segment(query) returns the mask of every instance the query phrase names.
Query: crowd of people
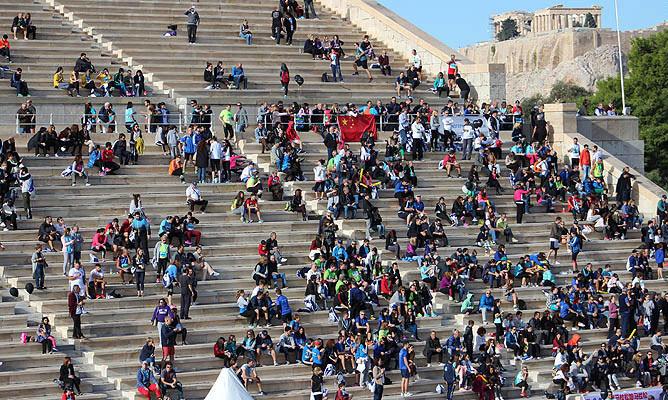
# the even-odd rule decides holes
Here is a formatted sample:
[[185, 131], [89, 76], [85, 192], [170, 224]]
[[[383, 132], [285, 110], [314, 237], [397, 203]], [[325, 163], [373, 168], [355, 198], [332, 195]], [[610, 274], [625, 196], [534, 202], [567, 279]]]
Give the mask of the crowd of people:
[[[468, 123], [460, 133], [448, 128], [452, 107], [434, 110], [422, 100], [414, 107], [410, 98], [398, 104], [395, 98], [389, 103], [354, 107], [263, 104], [258, 110], [255, 140], [270, 153], [275, 167], [266, 182], [253, 162], [240, 169], [239, 179], [247, 188], [237, 194], [230, 208], [244, 221], [263, 220], [258, 199], [267, 188], [273, 201], [284, 201], [283, 194], [275, 193], [282, 180], [303, 180], [300, 134], [320, 134], [328, 154], [313, 166], [313, 197], [328, 204], [308, 251], [311, 262], [297, 273], [305, 284], [304, 307], [294, 311], [284, 291], [294, 281], [281, 270], [289, 255], [283, 252], [274, 233], [258, 244], [258, 262], [253, 269], [254, 290], [236, 294], [240, 315], [248, 319], [249, 331], [239, 345], [233, 337], [221, 337], [214, 347], [214, 355], [236, 371], [246, 386], [253, 384], [263, 393], [257, 367], [267, 361], [278, 365], [280, 353], [286, 361], [313, 365], [313, 394], [323, 394], [322, 375], [342, 375], [340, 390], [346, 394], [345, 375], [354, 372], [356, 385], [370, 387], [381, 399], [387, 371], [399, 369], [403, 396], [410, 396], [410, 379], [419, 377], [414, 341], [426, 340], [418, 335], [421, 321], [438, 316], [433, 305], [438, 292], [459, 303], [463, 314], [482, 314], [482, 325], [474, 332], [473, 316], [462, 334], [457, 330], [441, 344], [437, 332], [430, 333], [424, 352], [429, 365], [435, 356], [443, 365], [446, 390], [473, 388], [482, 398], [499, 397], [504, 384], [498, 344], [522, 360], [544, 357], [540, 345], [553, 345], [556, 394], [599, 388], [618, 388], [616, 373], [634, 373], [640, 386], [660, 382], [664, 352], [659, 316], [668, 317], [668, 295], [651, 292], [644, 283], [662, 276], [667, 202], [664, 196], [657, 206], [657, 216], [644, 224], [631, 198], [633, 176], [623, 171], [615, 189], [615, 200], [593, 184], [604, 172], [602, 152], [574, 140], [568, 152], [570, 163], [559, 168], [558, 153], [541, 136], [542, 109], [538, 108], [532, 135], [515, 135], [502, 172], [498, 162], [501, 152], [497, 103], [482, 106], [480, 123]], [[152, 251], [147, 247], [151, 228], [140, 195], [134, 195], [125, 221], [114, 220], [91, 236], [91, 250], [97, 255], [89, 272], [82, 264], [81, 255], [85, 241], [76, 225], [68, 226], [62, 218], [46, 218], [39, 229], [40, 244], [31, 257], [37, 290], [47, 288], [45, 252], [58, 251], [63, 253], [63, 273], [69, 280], [68, 308], [74, 324], [74, 338], [84, 338], [81, 322], [86, 302], [114, 296], [106, 290], [106, 275], [116, 273], [135, 286], [141, 298], [149, 262], [156, 268], [155, 282], [164, 285], [165, 294], [150, 320], [158, 327], [157, 342], [163, 353], [160, 363], [145, 345], [137, 378], [138, 393], [182, 392], [174, 371], [176, 338], [186, 343], [189, 309], [197, 294], [197, 280], [219, 275], [203, 256], [195, 206], [203, 213], [208, 205], [195, 181], [186, 188], [186, 199], [191, 211], [184, 216], [167, 216], [159, 223], [159, 240]], [[226, 154], [232, 155], [249, 123], [247, 113], [224, 108], [220, 115], [226, 140], [223, 146], [211, 132], [211, 110], [194, 102], [192, 123], [185, 136], [166, 141], [165, 152], [180, 166], [171, 174], [181, 176], [189, 162], [197, 169], [199, 182], [224, 182], [228, 177]], [[575, 222], [567, 229], [561, 214], [550, 228], [548, 252], [509, 257], [505, 245], [517, 241], [506, 215], [497, 211], [492, 188], [512, 190], [517, 222], [540, 206], [552, 213], [560, 202]], [[443, 170], [461, 172], [458, 152], [464, 160], [478, 154], [465, 179], [465, 194], [455, 199], [449, 211], [444, 196], [429, 210], [419, 192], [421, 179], [413, 161], [428, 151], [444, 151]], [[626, 264], [628, 281], [611, 265], [595, 268], [591, 262], [580, 266], [577, 255], [586, 251], [588, 236], [597, 229], [608, 239], [628, 240], [628, 231], [641, 230], [641, 240]], [[371, 113], [372, 108], [395, 130], [381, 157], [373, 135], [363, 135], [358, 151], [342, 141], [335, 116]], [[69, 142], [62, 142], [53, 127], [36, 132], [36, 150], [75, 153], [75, 159], [65, 172], [88, 180], [79, 152], [85, 144], [94, 155], [99, 147], [82, 138], [90, 137], [90, 126], [68, 128]], [[330, 309], [330, 318], [340, 326], [336, 340], [307, 335], [302, 315]], [[438, 252], [450, 245], [445, 225], [455, 229], [473, 224], [480, 228], [470, 247], [480, 246], [488, 258], [483, 258], [476, 249], [460, 248], [448, 256]], [[386, 229], [376, 200], [381, 189], [391, 189], [397, 202], [397, 216], [405, 225], [405, 232]], [[568, 324], [578, 330], [608, 328], [610, 340], [605, 349], [592, 353], [581, 349], [578, 335], [568, 330]], [[545, 288], [545, 310], [525, 321], [522, 312], [530, 298], [522, 298], [516, 288], [535, 286]], [[114, 158], [125, 164], [136, 160], [127, 146], [108, 143], [100, 156], [101, 172], [113, 172]], [[366, 239], [360, 243], [340, 236], [336, 219], [359, 217], [366, 219]], [[567, 244], [572, 262], [568, 282], [561, 277], [557, 254], [561, 244]], [[307, 219], [304, 193], [297, 189], [285, 207]], [[47, 353], [55, 348], [47, 322], [41, 325], [36, 336]], [[10, 139], [3, 144], [4, 163], [18, 167], [20, 159]], [[412, 279], [401, 276], [398, 260], [415, 264], [419, 277]], [[476, 302], [468, 285], [480, 279], [490, 288]], [[651, 337], [653, 355], [639, 353], [638, 339], [645, 336]], [[514, 381], [526, 396], [529, 388], [526, 366]], [[28, 170], [12, 174], [14, 167], [2, 171], [22, 187]], [[284, 332], [275, 340], [263, 329], [278, 323]], [[175, 289], [181, 292], [181, 310], [171, 301]], [[512, 304], [513, 312], [504, 312], [503, 297]], [[103, 270], [107, 258], [114, 261], [108, 272]], [[499, 288], [504, 294], [498, 299], [492, 293]], [[482, 174], [489, 176], [486, 185], [479, 180]], [[373, 245], [376, 234], [382, 241], [380, 246]], [[395, 262], [382, 262], [389, 253]], [[475, 139], [467, 146], [467, 133]]]
[[[119, 273], [123, 284], [135, 284], [138, 297], [143, 297], [147, 273], [153, 272], [165, 292], [150, 316], [156, 339], [148, 338], [139, 352], [136, 389], [142, 397], [184, 396], [184, 388], [177, 378], [176, 346], [187, 342], [190, 307], [197, 300], [198, 281], [220, 276], [207, 259], [195, 207], [204, 215], [209, 204], [198, 184], [231, 182], [235, 174], [246, 189], [237, 193], [229, 209], [243, 221], [263, 223], [260, 199], [285, 202], [285, 208], [306, 221], [310, 218], [302, 188], [285, 197], [283, 182], [314, 180], [310, 198], [326, 204], [308, 251], [308, 260], [293, 278], [286, 275], [288, 255], [274, 231], [257, 243], [258, 261], [252, 269], [253, 289], [236, 291], [237, 314], [248, 323], [245, 337], [221, 336], [213, 346], [213, 356], [236, 373], [244, 386], [265, 395], [260, 366], [298, 363], [312, 368], [309, 387], [313, 400], [328, 398], [323, 376], [336, 376], [336, 399], [350, 399], [347, 379], [372, 391], [375, 400], [383, 398], [384, 386], [394, 384], [387, 373], [398, 369], [402, 397], [411, 397], [411, 381], [437, 361], [444, 377], [439, 391], [451, 400], [456, 389], [474, 391], [480, 400], [503, 400], [504, 387], [518, 386], [522, 398], [531, 394], [528, 360], [554, 357], [549, 395], [562, 400], [568, 393], [620, 390], [620, 377], [630, 377], [639, 388], [667, 384], [668, 348], [661, 339], [668, 326], [668, 293], [653, 291], [649, 281], [662, 278], [668, 231], [668, 204], [665, 194], [658, 203], [656, 217], [642, 216], [632, 199], [634, 175], [623, 170], [614, 189], [606, 187], [605, 157], [598, 148], [572, 140], [566, 166], [548, 139], [543, 109], [537, 106], [530, 114], [529, 129], [525, 129], [521, 106], [496, 101], [478, 106], [468, 95], [468, 84], [461, 77], [454, 57], [430, 89], [440, 97], [458, 88], [464, 105], [451, 101], [439, 109], [412, 97], [423, 78], [421, 59], [413, 50], [410, 67], [396, 79], [397, 98], [363, 105], [263, 103], [257, 110], [253, 137], [246, 137], [250, 117], [241, 103], [220, 111], [220, 137], [213, 131], [213, 109], [194, 100], [188, 126], [183, 133], [170, 123], [167, 106], [147, 103], [144, 127], [129, 101], [120, 126], [109, 102], [98, 111], [88, 102], [81, 123], [58, 132], [54, 126], [36, 129], [34, 108], [29, 100], [17, 111], [22, 132], [34, 134], [35, 156], [73, 156], [62, 176], [90, 184], [88, 170], [97, 166], [101, 177], [137, 162], [143, 151], [144, 135], [151, 134], [169, 160], [169, 174], [185, 182], [189, 165], [198, 177], [184, 189], [188, 213], [175, 212], [152, 225], [140, 195], [134, 194], [126, 215], [99, 228], [90, 239], [91, 269], [80, 260], [87, 241], [76, 224], [68, 225], [63, 218], [44, 217], [31, 261], [36, 290], [46, 290], [47, 252], [61, 252], [69, 290], [67, 301], [75, 339], [86, 339], [81, 325], [88, 303], [115, 296], [107, 290], [108, 276]], [[145, 95], [143, 75], [121, 70], [112, 77], [106, 69], [98, 74], [84, 53], [66, 83], [60, 66], [54, 75], [53, 85], [76, 95], [84, 88], [94, 95], [110, 96], [115, 89], [125, 96]], [[32, 218], [30, 201], [35, 185], [11, 138], [1, 146], [0, 190], [4, 229], [18, 228], [14, 202], [21, 191], [26, 218]], [[540, 207], [553, 214], [561, 204], [563, 212], [550, 225], [544, 253], [512, 254], [506, 249], [518, 241], [507, 215], [496, 208], [505, 189], [511, 192], [517, 226]], [[432, 205], [421, 196], [423, 178], [416, 167], [428, 151], [445, 153], [439, 165], [444, 179], [463, 172], [462, 195], [441, 197]], [[611, 240], [638, 241], [623, 268], [615, 262], [602, 266], [578, 262], [594, 231]], [[356, 145], [343, 141], [336, 116], [373, 115], [382, 131], [392, 132], [381, 153], [377, 137], [366, 132]], [[291, 43], [302, 8], [293, 0], [282, 0], [272, 15], [272, 39]], [[340, 68], [343, 41], [312, 36], [305, 44], [304, 52], [330, 61], [335, 82], [343, 79]], [[429, 322], [441, 318], [435, 306], [437, 295], [459, 305], [464, 324], [442, 336], [436, 329], [424, 337]], [[226, 75], [221, 62], [205, 66], [204, 79], [213, 88], [246, 88], [247, 81], [241, 63]], [[242, 154], [245, 140], [253, 140], [272, 157], [267, 177]], [[320, 134], [324, 146], [322, 158], [311, 166], [304, 165], [302, 135]], [[354, 70], [362, 69], [371, 82], [370, 61], [376, 58], [367, 36], [355, 45]], [[399, 229], [386, 229], [379, 199], [380, 190], [392, 190]], [[66, 395], [81, 392], [71, 359], [65, 357], [58, 380]], [[366, 220], [365, 238], [359, 241], [346, 238], [336, 221], [342, 218]], [[35, 334], [44, 354], [58, 351], [48, 318], [42, 319]], [[339, 330], [334, 338], [325, 338], [308, 330], [323, 315]], [[607, 341], [592, 351], [579, 333], [595, 329], [607, 329]], [[194, 6], [187, 11], [189, 43], [195, 43], [200, 18]], [[520, 366], [513, 380], [506, 381], [503, 352], [511, 353]], [[451, 248], [448, 232], [471, 236], [469, 247]], [[102, 132], [119, 135], [102, 147], [90, 138], [98, 126]], [[559, 267], [558, 252], [563, 244], [569, 249], [570, 268]], [[291, 75], [284, 64], [279, 76], [286, 97]], [[245, 20], [240, 27], [240, 37], [252, 45], [252, 31]], [[499, 133], [512, 127], [512, 144], [506, 152]], [[386, 52], [377, 59], [382, 73], [392, 74]], [[290, 300], [288, 288], [302, 286], [304, 295]], [[453, 128], [453, 116], [467, 116], [460, 131]], [[540, 288], [538, 299], [522, 295], [530, 287]], [[305, 14], [317, 17], [312, 1], [305, 1]], [[153, 226], [159, 237], [152, 250], [148, 248]], [[18, 68], [17, 95], [26, 92]], [[475, 282], [483, 282], [483, 293], [475, 300]], [[272, 338], [268, 329], [280, 325], [281, 336]], [[83, 145], [90, 151], [87, 165], [82, 159]], [[426, 359], [426, 367], [418, 366], [418, 350]], [[566, 228], [566, 211], [572, 216], [573, 224]], [[180, 292], [180, 308], [171, 298]], [[476, 226], [475, 238], [465, 227]], [[414, 274], [401, 274], [407, 264]], [[529, 319], [522, 311], [535, 309]], [[640, 230], [640, 240], [629, 234]]]

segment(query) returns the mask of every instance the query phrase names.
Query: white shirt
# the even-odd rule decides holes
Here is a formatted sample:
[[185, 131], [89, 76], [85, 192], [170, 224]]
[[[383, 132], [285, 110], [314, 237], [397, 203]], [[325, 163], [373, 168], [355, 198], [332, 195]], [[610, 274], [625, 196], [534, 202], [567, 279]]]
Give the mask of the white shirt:
[[325, 167], [321, 165], [317, 165], [313, 170], [316, 182], [321, 182], [325, 180], [326, 170], [325, 172]]
[[84, 294], [85, 288], [86, 288], [84, 282], [85, 275], [85, 271], [81, 268], [77, 269], [73, 267], [68, 271], [68, 277], [74, 277], [75, 279], [69, 281], [70, 291], [73, 291], [74, 285], [78, 285]]
[[187, 198], [192, 200], [197, 201], [201, 199], [201, 192], [198, 188], [191, 185], [186, 190], [186, 196]]
[[104, 277], [104, 271], [102, 270], [101, 269], [98, 273], [97, 269], [93, 269], [90, 273], [88, 281], [89, 281], [89, 283], [94, 281], [96, 279], [103, 279]]
[[243, 169], [241, 174], [240, 176], [240, 180], [248, 179], [252, 175], [252, 171], [255, 169], [250, 164]]
[[416, 120], [411, 126], [412, 133], [412, 137], [415, 139], [422, 139], [424, 136], [425, 129], [420, 120], [416, 118]]
[[212, 141], [210, 145], [210, 158], [216, 160], [218, 160], [222, 158], [222, 145], [217, 141]]
[[462, 137], [460, 138], [465, 139], [473, 139], [474, 137], [474, 131], [471, 125], [464, 125], [462, 129], [463, 129]]
[[417, 54], [411, 56], [411, 61], [412, 65], [416, 67], [416, 68], [420, 68], [422, 64], [421, 62], [421, 58]]

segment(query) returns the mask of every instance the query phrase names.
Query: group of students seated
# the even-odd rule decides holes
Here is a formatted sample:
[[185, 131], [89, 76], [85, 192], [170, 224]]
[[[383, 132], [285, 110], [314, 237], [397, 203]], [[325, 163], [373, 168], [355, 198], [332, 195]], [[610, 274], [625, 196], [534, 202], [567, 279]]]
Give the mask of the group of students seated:
[[219, 61], [215, 67], [209, 62], [207, 62], [203, 75], [204, 82], [210, 83], [205, 89], [220, 89], [225, 86], [229, 89], [241, 89], [242, 85], [244, 89], [247, 89], [248, 81], [241, 63], [236, 64], [232, 67], [231, 72], [226, 74], [222, 61]]
[[145, 96], [147, 93], [145, 85], [145, 79], [141, 70], [138, 70], [134, 73], [129, 69], [120, 68], [113, 76], [106, 67], [98, 73], [91, 61], [84, 52], [77, 61], [67, 80], [65, 79], [63, 66], [58, 66], [53, 76], [53, 88], [66, 90], [69, 96], [81, 97], [81, 89], [85, 90], [90, 97], [111, 97], [115, 90], [121, 97], [132, 97]]

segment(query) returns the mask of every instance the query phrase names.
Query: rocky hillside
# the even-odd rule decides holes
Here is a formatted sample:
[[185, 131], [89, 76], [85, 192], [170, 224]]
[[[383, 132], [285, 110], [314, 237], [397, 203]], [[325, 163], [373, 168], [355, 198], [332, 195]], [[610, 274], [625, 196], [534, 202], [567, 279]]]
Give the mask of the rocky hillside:
[[[595, 89], [596, 80], [619, 74], [618, 50], [617, 46], [605, 45], [592, 50], [569, 61], [563, 62], [553, 69], [541, 69], [511, 74], [506, 75], [506, 85], [507, 99], [512, 100], [530, 96], [538, 93], [547, 95], [554, 83], [561, 80], [579, 85], [590, 90]], [[627, 63], [624, 56], [624, 63]]]

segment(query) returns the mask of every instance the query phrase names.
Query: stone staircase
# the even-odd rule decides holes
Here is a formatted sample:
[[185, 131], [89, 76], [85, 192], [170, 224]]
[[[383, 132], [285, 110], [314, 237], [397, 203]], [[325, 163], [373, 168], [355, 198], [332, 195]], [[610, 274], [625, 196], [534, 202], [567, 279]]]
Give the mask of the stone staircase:
[[[211, 104], [216, 115], [222, 105], [242, 101], [251, 112], [253, 104], [281, 99], [277, 66], [286, 61], [293, 76], [300, 73], [306, 80], [301, 90], [293, 86], [286, 102], [331, 103], [389, 101], [395, 79], [374, 73], [374, 81], [369, 84], [364, 76], [351, 77], [351, 60], [342, 62], [345, 83], [320, 83], [321, 73], [329, 71], [329, 64], [300, 53], [299, 48], [308, 34], [341, 36], [347, 54], [364, 33], [327, 10], [318, 10], [321, 20], [299, 20], [294, 46], [277, 46], [269, 38], [270, 13], [276, 1], [202, 0], [196, 4], [203, 20], [198, 33], [198, 44], [190, 47], [184, 38], [183, 13], [190, 3], [177, 0], [143, 1], [97, 0], [94, 8], [84, 0], [61, 0], [27, 4], [11, 0], [1, 13], [7, 19], [18, 11], [31, 11], [39, 33], [35, 42], [13, 41], [13, 50], [34, 92], [37, 106], [67, 107], [83, 111], [83, 101], [112, 102], [118, 110], [129, 98], [73, 99], [49, 85], [56, 65], [72, 66], [79, 53], [85, 50], [98, 66], [143, 68], [154, 87], [152, 102], [167, 101], [173, 109], [185, 110], [186, 99], [196, 98], [201, 104]], [[53, 399], [60, 395], [52, 380], [57, 377], [62, 355], [71, 355], [84, 383], [84, 399], [133, 399], [139, 350], [148, 336], [156, 337], [157, 331], [149, 322], [154, 307], [166, 293], [150, 268], [147, 273], [145, 297], [137, 298], [134, 285], [123, 284], [118, 274], [107, 275], [108, 291], [116, 290], [123, 298], [89, 301], [82, 323], [86, 341], [71, 340], [71, 321], [67, 313], [67, 281], [61, 274], [62, 254], [48, 253], [47, 290], [30, 293], [20, 290], [20, 302], [0, 302], [0, 362], [0, 396], [22, 400]], [[200, 185], [210, 204], [198, 227], [208, 262], [222, 275], [220, 279], [198, 282], [199, 302], [192, 307], [187, 346], [177, 346], [176, 365], [188, 399], [203, 399], [223, 364], [212, 356], [212, 345], [218, 337], [234, 334], [240, 339], [246, 332], [245, 320], [239, 317], [234, 295], [238, 288], [252, 289], [251, 272], [257, 258], [257, 243], [274, 231], [288, 260], [280, 269], [286, 273], [289, 289], [284, 290], [294, 310], [301, 307], [304, 283], [294, 274], [307, 263], [308, 247], [326, 203], [314, 201], [311, 193], [313, 164], [327, 153], [319, 135], [301, 132], [305, 151], [303, 167], [308, 181], [286, 183], [286, 200], [295, 188], [302, 188], [309, 203], [309, 221], [284, 210], [284, 201], [261, 201], [264, 225], [244, 225], [229, 211], [233, 196], [245, 187], [239, 183]], [[0, 232], [0, 241], [7, 247], [0, 255], [0, 280], [5, 287], [23, 288], [31, 279], [30, 257], [43, 216], [63, 216], [67, 225], [78, 224], [88, 244], [96, 229], [127, 214], [132, 192], [141, 194], [154, 231], [149, 247], [155, 245], [157, 226], [165, 215], [185, 215], [184, 186], [174, 177], [167, 176], [167, 159], [150, 143], [136, 166], [123, 166], [116, 175], [101, 177], [91, 174], [92, 187], [72, 186], [59, 173], [72, 161], [68, 158], [38, 158], [27, 155], [24, 137], [19, 139], [19, 150], [34, 177], [38, 195], [32, 200], [34, 220], [20, 219], [18, 231]], [[519, 243], [507, 243], [509, 258], [547, 250], [547, 234], [556, 214], [547, 214], [542, 207], [535, 207], [519, 226], [515, 221], [512, 195], [490, 195], [500, 212], [506, 212]], [[301, 365], [273, 366], [265, 358], [259, 371], [269, 398], [309, 399], [310, 369]], [[440, 196], [445, 196], [449, 204], [460, 193], [465, 179], [447, 178], [436, 167], [444, 153], [427, 153], [424, 161], [415, 163], [420, 183], [416, 193], [421, 194], [429, 211]], [[593, 262], [595, 268], [609, 263], [625, 282], [631, 279], [624, 267], [629, 251], [639, 244], [639, 233], [631, 232], [626, 241], [610, 242], [593, 233], [579, 258], [580, 263]], [[469, 319], [480, 325], [480, 315], [459, 315], [459, 305], [436, 293], [438, 317], [420, 318], [418, 335], [423, 339], [434, 329], [444, 341], [455, 327], [462, 329]], [[223, 60], [226, 68], [243, 61], [249, 81], [249, 89], [207, 91], [201, 76], [205, 61]], [[42, 355], [40, 345], [19, 343], [20, 332], [34, 332], [34, 322], [42, 315], [50, 316], [63, 354]], [[534, 394], [547, 387], [553, 362], [546, 347], [543, 360], [516, 361], [503, 352], [504, 375], [511, 381], [521, 364], [530, 366]], [[416, 357], [421, 379], [410, 385], [416, 399], [433, 399], [435, 386], [442, 382], [441, 366], [426, 367], [422, 341], [416, 341]], [[396, 202], [387, 188], [373, 202], [380, 210], [387, 228], [396, 230], [405, 249], [405, 223], [396, 216]], [[335, 338], [337, 327], [328, 320], [326, 311], [301, 315], [308, 337]], [[451, 245], [438, 251], [446, 257], [458, 247], [472, 247], [478, 226], [446, 228]], [[525, 316], [544, 309], [545, 297], [539, 287], [516, 288], [526, 305]], [[365, 224], [359, 211], [357, 220], [338, 220], [342, 239], [363, 239]], [[262, 155], [258, 144], [246, 143], [246, 154], [266, 172], [272, 171], [268, 155]], [[570, 257], [564, 250], [554, 271], [560, 285], [569, 283]], [[583, 347], [590, 350], [606, 338], [605, 330], [581, 331]], [[237, 34], [241, 18], [247, 18], [255, 35], [253, 46], [246, 46]], [[404, 280], [420, 279], [415, 263], [398, 261]], [[386, 398], [398, 398], [398, 370], [387, 374], [396, 383], [386, 387]], [[14, 107], [17, 101], [12, 92], [0, 87], [0, 104]], [[170, 39], [160, 36], [171, 22], [180, 24], [179, 36]], [[355, 399], [371, 399], [369, 391], [349, 385]], [[395, 70], [406, 63], [405, 54], [390, 53]], [[418, 93], [436, 109], [447, 99]], [[478, 297], [486, 288], [477, 280], [466, 286]], [[503, 391], [506, 398], [518, 398], [519, 390], [507, 384]], [[665, 290], [665, 282], [646, 281], [650, 290]], [[471, 391], [460, 391], [454, 396], [459, 400], [476, 398]], [[114, 139], [114, 135], [93, 135], [96, 143]], [[280, 337], [281, 327], [267, 328], [274, 340]], [[390, 252], [382, 252], [385, 264], [394, 261]], [[113, 268], [111, 259], [102, 266], [107, 273]], [[510, 311], [512, 304], [503, 298], [503, 310]], [[372, 245], [384, 250], [383, 241], [373, 240]], [[467, 171], [473, 162], [462, 161], [462, 170]], [[334, 388], [335, 380], [326, 378], [327, 388]], [[90, 252], [85, 247], [81, 260], [88, 260]], [[495, 297], [504, 298], [501, 288], [494, 290]], [[648, 347], [647, 339], [641, 340], [642, 349]], [[501, 136], [508, 143], [509, 131]]]

